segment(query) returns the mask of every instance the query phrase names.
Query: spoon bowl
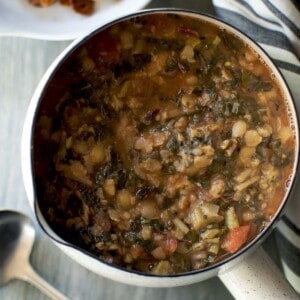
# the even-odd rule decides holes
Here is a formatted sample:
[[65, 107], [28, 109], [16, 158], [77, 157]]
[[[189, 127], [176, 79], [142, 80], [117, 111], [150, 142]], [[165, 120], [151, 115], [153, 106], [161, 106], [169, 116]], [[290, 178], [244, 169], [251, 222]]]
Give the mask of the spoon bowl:
[[1, 210], [0, 215], [0, 286], [6, 284], [11, 280], [17, 278], [29, 282], [38, 288], [52, 299], [67, 299], [66, 297], [56, 290], [40, 277], [32, 268], [29, 262], [29, 259], [34, 241], [35, 237], [35, 232], [32, 221], [25, 215], [15, 211], [7, 210]]
[[35, 232], [31, 220], [26, 216], [20, 213], [12, 211], [0, 211], [0, 242], [1, 246], [0, 251], [0, 283], [1, 285], [5, 284], [12, 279], [15, 278], [16, 272], [20, 273], [20, 266], [22, 266], [24, 261], [27, 261], [30, 255], [34, 241], [35, 236]]

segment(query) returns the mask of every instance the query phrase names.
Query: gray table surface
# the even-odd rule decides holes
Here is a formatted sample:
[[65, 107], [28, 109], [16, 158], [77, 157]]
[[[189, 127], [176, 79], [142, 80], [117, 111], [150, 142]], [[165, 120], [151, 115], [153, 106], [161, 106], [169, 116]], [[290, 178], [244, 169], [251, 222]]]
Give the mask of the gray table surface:
[[[32, 95], [42, 75], [57, 55], [68, 45], [71, 41], [58, 42], [37, 40], [15, 37], [0, 37], [0, 44], [0, 186], [0, 209], [15, 209], [25, 213], [34, 220], [37, 233], [36, 239], [30, 260], [35, 270], [50, 283], [64, 293], [71, 299], [125, 299], [154, 299], [190, 300], [199, 299], [233, 299], [217, 277], [190, 286], [165, 289], [158, 289], [127, 286], [101, 277], [83, 268], [59, 250], [39, 228], [27, 201], [23, 184], [21, 171], [20, 148], [22, 129], [26, 111]], [[14, 280], [0, 288], [0, 299], [6, 300], [23, 299], [48, 299], [35, 288], [24, 282]], [[212, 5], [209, 0], [204, 1], [186, 0], [153, 0], [148, 7], [158, 7], [167, 6], [191, 8], [213, 13]], [[272, 237], [264, 244], [273, 249]]]

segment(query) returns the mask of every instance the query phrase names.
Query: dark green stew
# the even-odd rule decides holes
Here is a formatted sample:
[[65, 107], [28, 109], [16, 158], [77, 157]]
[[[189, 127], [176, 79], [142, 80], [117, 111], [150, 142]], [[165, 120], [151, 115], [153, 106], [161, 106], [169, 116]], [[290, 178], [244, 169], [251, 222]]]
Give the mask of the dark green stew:
[[64, 239], [86, 250], [101, 260], [126, 268], [153, 274], [172, 274], [202, 269], [236, 252], [254, 238], [264, 229], [278, 208], [286, 190], [294, 159], [294, 136], [283, 97], [277, 83], [258, 55], [238, 38], [209, 24], [170, 13], [144, 16], [121, 22], [97, 34], [77, 49], [58, 69], [49, 84], [43, 97], [34, 134], [34, 171], [37, 184], [39, 205], [52, 228]]

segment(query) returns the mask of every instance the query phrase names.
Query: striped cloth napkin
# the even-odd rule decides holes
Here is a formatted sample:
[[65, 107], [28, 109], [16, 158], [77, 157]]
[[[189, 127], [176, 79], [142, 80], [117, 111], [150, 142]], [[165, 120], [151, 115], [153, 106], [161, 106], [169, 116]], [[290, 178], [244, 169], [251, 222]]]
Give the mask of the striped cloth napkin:
[[[300, 115], [300, 2], [288, 0], [213, 0], [216, 13], [219, 17], [247, 34], [262, 46], [263, 49], [272, 57], [274, 62], [280, 69], [290, 88], [296, 104], [299, 117]], [[295, 189], [284, 216], [277, 226], [275, 231], [275, 235], [279, 253], [281, 258], [282, 267], [287, 278], [298, 293], [300, 293], [300, 176], [295, 182], [297, 182]]]

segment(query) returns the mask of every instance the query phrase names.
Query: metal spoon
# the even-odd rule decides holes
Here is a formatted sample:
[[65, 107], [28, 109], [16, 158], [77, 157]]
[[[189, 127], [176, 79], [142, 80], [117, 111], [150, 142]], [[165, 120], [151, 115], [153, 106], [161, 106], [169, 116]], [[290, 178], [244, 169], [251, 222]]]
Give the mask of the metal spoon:
[[52, 299], [64, 300], [68, 299], [44, 280], [33, 270], [29, 262], [29, 258], [32, 248], [35, 236], [35, 231], [31, 220], [26, 216], [16, 211], [2, 210], [0, 213], [0, 286], [6, 284], [12, 279], [17, 278], [31, 283]]

